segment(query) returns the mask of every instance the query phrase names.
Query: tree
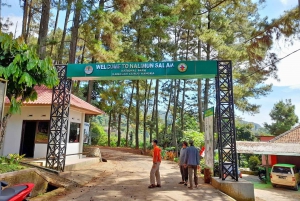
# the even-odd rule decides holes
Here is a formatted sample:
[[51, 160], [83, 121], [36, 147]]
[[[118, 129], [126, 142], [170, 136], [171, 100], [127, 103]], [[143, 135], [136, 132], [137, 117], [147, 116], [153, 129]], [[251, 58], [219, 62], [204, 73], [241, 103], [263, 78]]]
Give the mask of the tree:
[[286, 99], [285, 102], [282, 100], [275, 104], [269, 115], [274, 122], [270, 124], [264, 123], [265, 128], [273, 135], [279, 135], [289, 130], [297, 123], [298, 123], [298, 117], [295, 113], [295, 105], [292, 104], [291, 99]]
[[13, 39], [12, 34], [5, 34], [0, 32], [0, 77], [4, 79], [8, 80], [6, 95], [10, 101], [10, 105], [9, 110], [1, 120], [0, 141], [0, 150], [2, 145], [6, 127], [7, 121], [12, 114], [19, 113], [21, 110], [21, 106], [24, 101], [33, 101], [37, 99], [37, 94], [34, 88], [37, 84], [39, 86], [44, 85], [50, 88], [58, 84], [58, 80], [57, 73], [54, 67], [53, 67], [51, 59], [47, 57], [43, 60], [39, 60], [37, 55], [34, 50], [29, 48], [24, 42], [21, 38]]
[[252, 132], [253, 125], [249, 123], [241, 123], [241, 122], [237, 120], [236, 123], [236, 140], [239, 141], [252, 141], [254, 140], [254, 136]]
[[46, 45], [48, 32], [48, 28], [50, 17], [51, 1], [49, 0], [43, 0], [42, 3], [42, 11], [40, 24], [38, 42], [38, 47], [39, 47], [38, 51], [40, 59], [44, 59], [46, 56]]

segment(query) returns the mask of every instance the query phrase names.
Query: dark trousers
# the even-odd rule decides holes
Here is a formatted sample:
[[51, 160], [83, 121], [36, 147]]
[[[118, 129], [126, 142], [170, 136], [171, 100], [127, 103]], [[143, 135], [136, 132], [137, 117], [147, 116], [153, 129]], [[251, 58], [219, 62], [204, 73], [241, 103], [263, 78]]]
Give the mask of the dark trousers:
[[198, 185], [197, 169], [197, 165], [189, 165], [188, 168], [188, 172], [190, 183], [190, 187], [193, 187], [192, 177], [194, 174], [194, 181], [195, 185]]
[[188, 168], [184, 168], [184, 166], [182, 165], [180, 165], [180, 170], [182, 178], [182, 182], [183, 181], [187, 182], [188, 180]]

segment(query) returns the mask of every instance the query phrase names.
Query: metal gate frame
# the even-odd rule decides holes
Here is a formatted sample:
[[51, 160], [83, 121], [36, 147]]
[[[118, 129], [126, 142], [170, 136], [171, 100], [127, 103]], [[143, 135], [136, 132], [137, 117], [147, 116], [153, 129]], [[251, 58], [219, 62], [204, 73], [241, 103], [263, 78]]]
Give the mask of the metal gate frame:
[[69, 113], [71, 93], [71, 89], [72, 81], [66, 77], [67, 69], [67, 65], [55, 65], [58, 73], [59, 82], [58, 86], [53, 87], [52, 102], [50, 116], [50, 132], [48, 140], [46, 160], [46, 167], [56, 170], [63, 173], [65, 166], [66, 151], [69, 124]]
[[219, 165], [219, 177], [225, 180], [229, 175], [234, 180], [238, 181], [237, 157], [236, 144], [236, 134], [235, 125], [234, 106], [233, 91], [232, 72], [232, 61], [218, 61], [218, 73], [216, 77], [216, 102], [217, 106], [216, 108], [218, 136], [218, 141]]
[[[219, 163], [219, 176], [223, 181], [229, 176], [238, 181], [237, 159], [235, 123], [234, 112], [233, 90], [232, 73], [232, 62], [228, 60], [217, 61], [217, 65], [218, 72], [215, 79], [216, 83], [216, 111], [217, 119], [218, 141]], [[67, 65], [55, 65], [59, 78], [59, 85], [53, 88], [51, 111], [50, 118], [50, 133], [48, 141], [46, 161], [46, 167], [60, 171], [64, 171], [65, 164], [68, 130], [71, 89], [72, 80], [66, 78], [67, 69]]]

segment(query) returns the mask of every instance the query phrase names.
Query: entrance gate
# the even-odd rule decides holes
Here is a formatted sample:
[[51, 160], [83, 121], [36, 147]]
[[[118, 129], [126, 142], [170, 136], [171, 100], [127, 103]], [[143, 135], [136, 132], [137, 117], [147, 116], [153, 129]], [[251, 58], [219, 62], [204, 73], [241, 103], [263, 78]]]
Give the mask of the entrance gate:
[[236, 141], [233, 94], [232, 69], [232, 64], [230, 60], [222, 61], [196, 61], [152, 62], [116, 63], [80, 64], [56, 65], [59, 78], [59, 84], [53, 88], [52, 102], [50, 118], [50, 132], [47, 149], [46, 162], [46, 167], [60, 171], [64, 171], [66, 156], [66, 152], [68, 129], [69, 112], [71, 89], [71, 79], [76, 80], [124, 80], [128, 79], [132, 80], [147, 79], [178, 79], [215, 78], [216, 88], [216, 111], [218, 138], [217, 146], [219, 155], [219, 167], [220, 177], [224, 180], [229, 176], [238, 181]]

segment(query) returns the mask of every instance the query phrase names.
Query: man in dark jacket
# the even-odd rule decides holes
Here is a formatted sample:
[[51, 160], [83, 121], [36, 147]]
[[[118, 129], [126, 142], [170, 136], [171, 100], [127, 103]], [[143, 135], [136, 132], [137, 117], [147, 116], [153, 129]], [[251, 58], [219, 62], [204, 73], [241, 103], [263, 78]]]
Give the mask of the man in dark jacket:
[[194, 181], [196, 188], [198, 185], [197, 168], [199, 168], [199, 164], [200, 160], [198, 148], [197, 150], [196, 147], [195, 149], [193, 140], [191, 140], [189, 141], [190, 147], [187, 148], [185, 160], [185, 167], [188, 168], [188, 172], [190, 185], [188, 188], [193, 189], [192, 175], [194, 174]]

